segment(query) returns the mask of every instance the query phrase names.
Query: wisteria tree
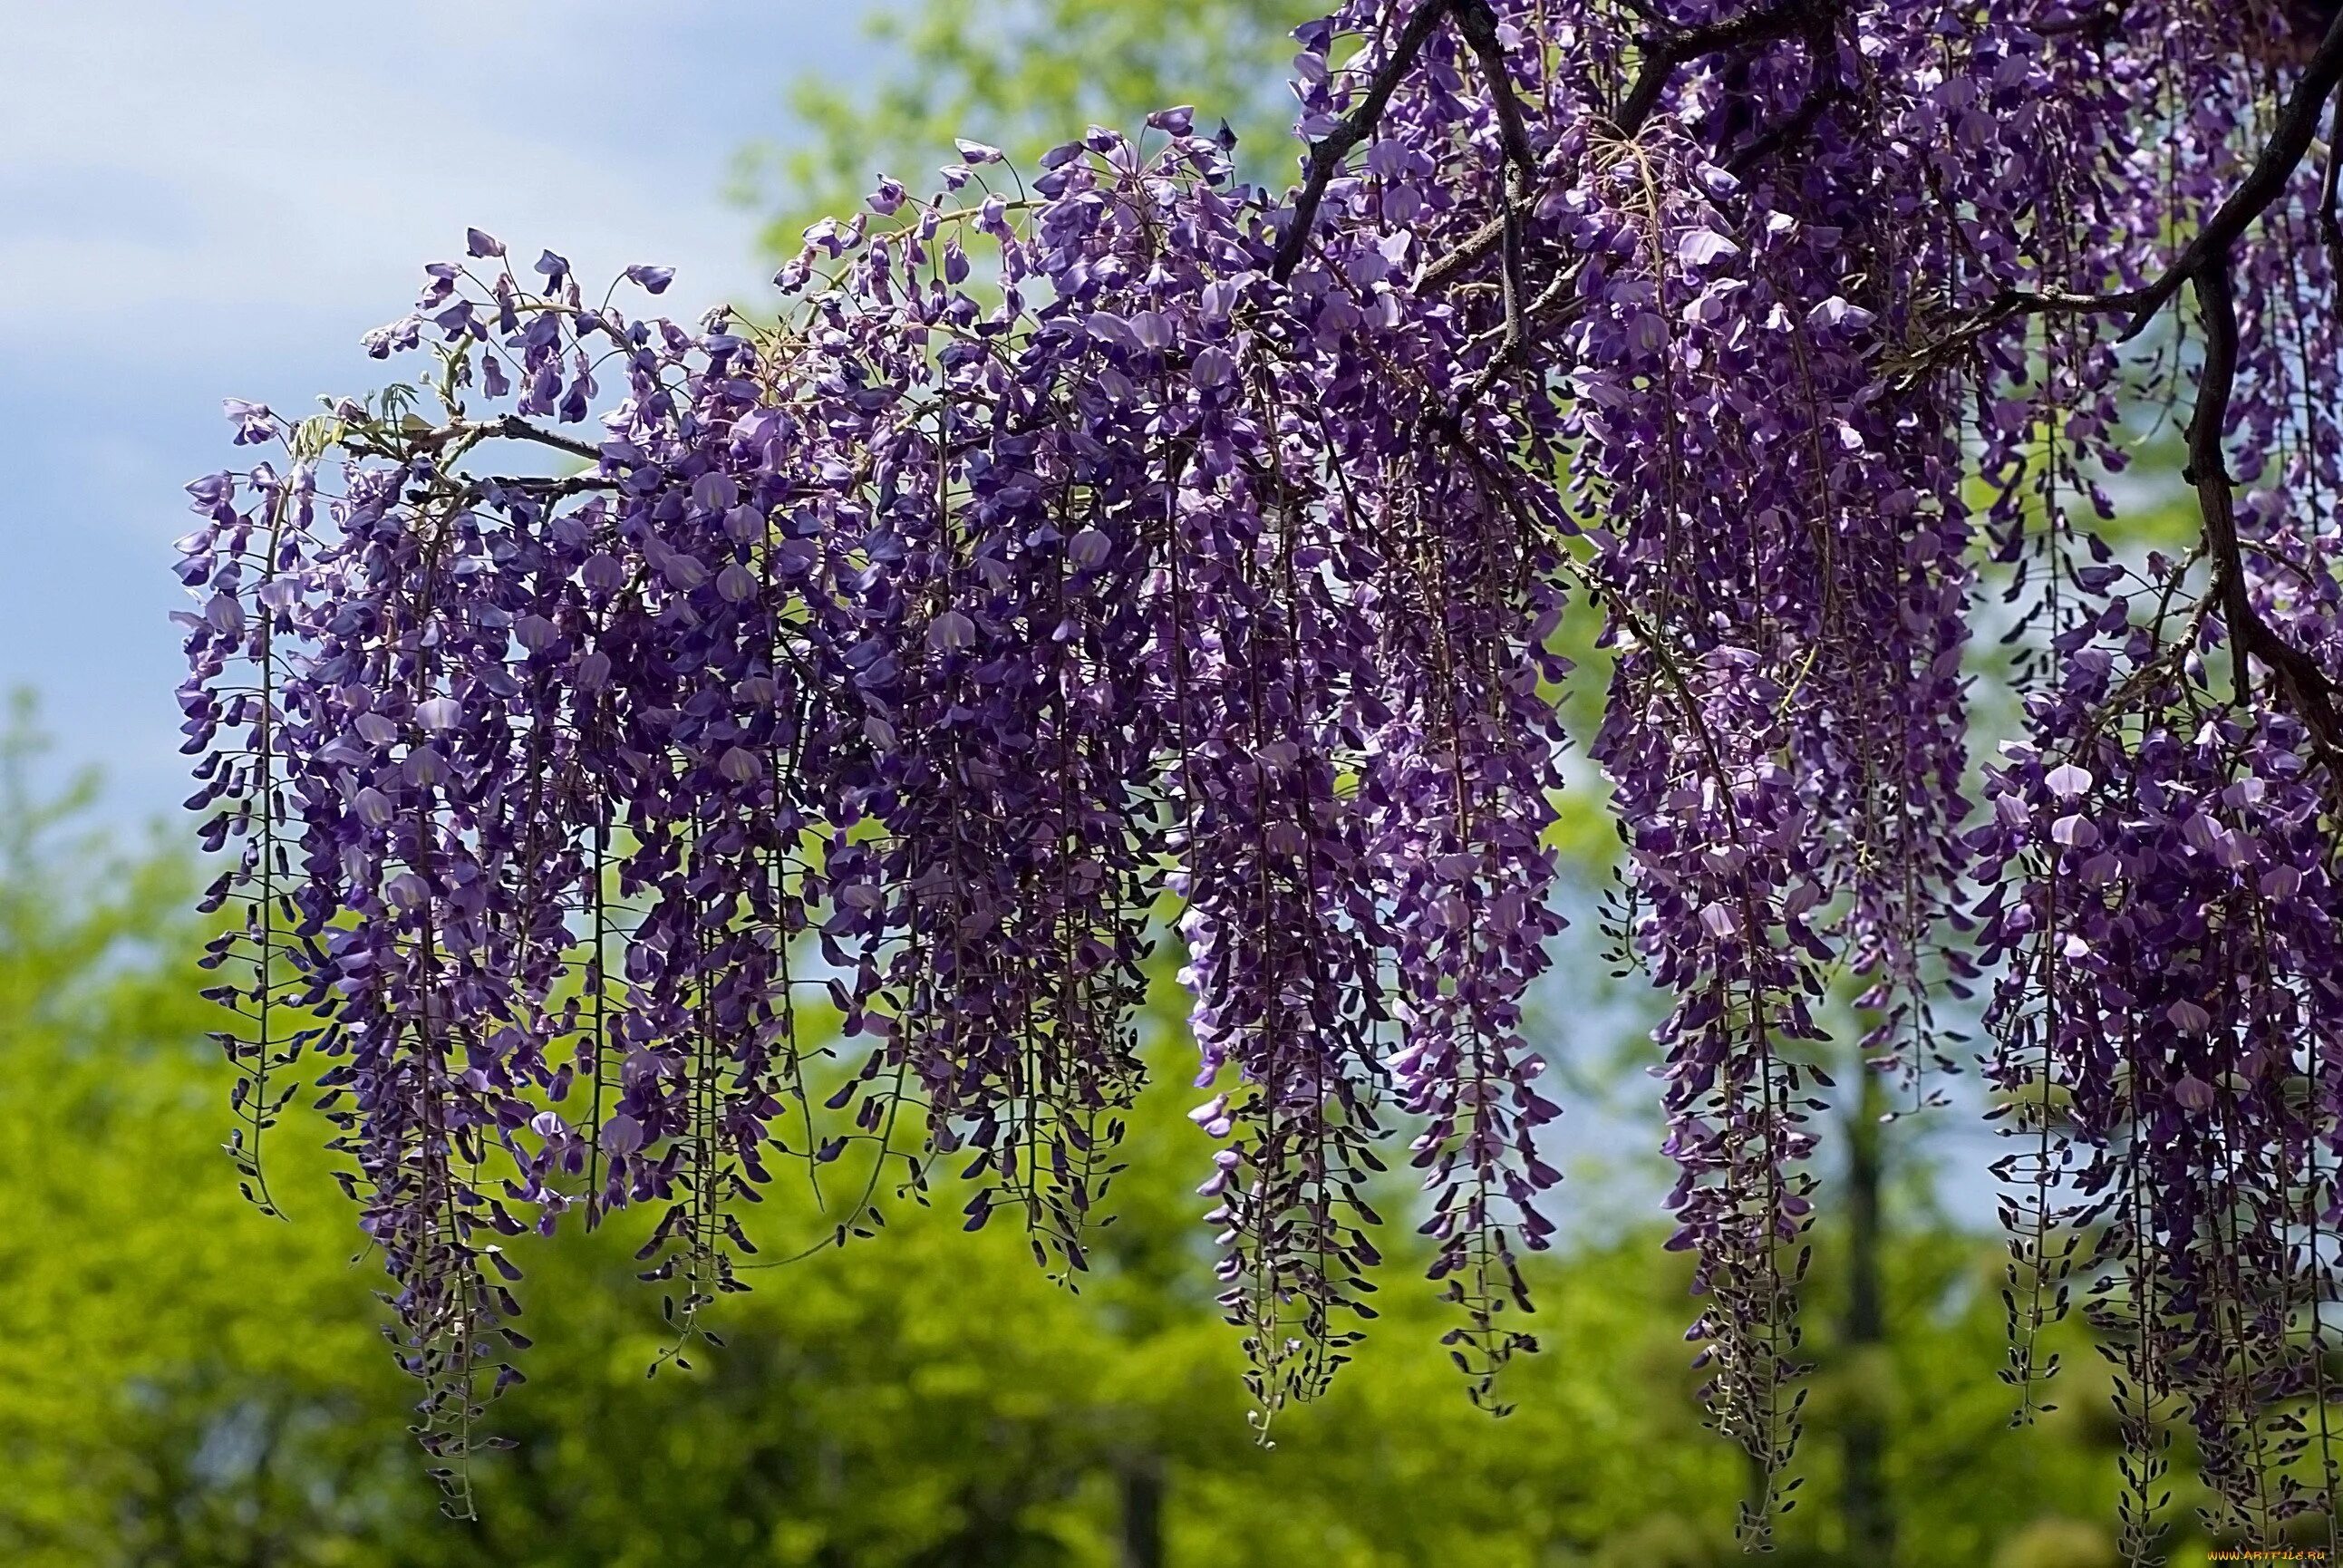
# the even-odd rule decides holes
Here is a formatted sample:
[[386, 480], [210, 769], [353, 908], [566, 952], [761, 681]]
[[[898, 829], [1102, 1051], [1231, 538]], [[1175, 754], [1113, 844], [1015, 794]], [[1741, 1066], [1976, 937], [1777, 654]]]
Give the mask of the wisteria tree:
[[[646, 1204], [680, 1351], [749, 1263], [741, 1207], [782, 1183], [846, 1241], [945, 1161], [980, 1184], [967, 1221], [1024, 1225], [1047, 1267], [1081, 1271], [1141, 1069], [1131, 1016], [1151, 950], [1176, 941], [1192, 999], [1204, 1216], [1262, 1421], [1324, 1386], [1359, 1335], [1386, 1160], [1412, 1163], [1468, 1392], [1499, 1409], [1501, 1368], [1532, 1344], [1518, 1260], [1555, 1232], [1557, 1121], [1522, 1012], [1559, 926], [1551, 828], [1566, 745], [1601, 764], [1627, 849], [1618, 942], [1674, 1000], [1660, 1035], [1676, 1247], [1694, 1255], [1711, 1418], [1768, 1478], [1744, 1526], [1759, 1543], [1791, 1481], [1824, 1001], [1850, 979], [1871, 1064], [1924, 1106], [1966, 1058], [1950, 1028], [1978, 996], [2006, 1157], [2013, 1403], [2029, 1417], [2056, 1369], [2037, 1340], [2078, 1291], [2117, 1368], [2131, 1557], [2154, 1555], [2171, 1431], [2185, 1421], [2227, 1523], [2264, 1536], [2338, 1505], [2332, 1382], [2343, 1146], [2343, 762], [2336, 158], [2318, 138], [2343, 72], [2343, 20], [2314, 0], [1358, 0], [1299, 33], [1301, 181], [1282, 195], [1234, 183], [1226, 142], [1168, 108], [1134, 136], [1095, 126], [1021, 173], [971, 142], [930, 196], [884, 177], [860, 214], [815, 226], [769, 319], [721, 309], [686, 327], [477, 232], [368, 352], [421, 359], [413, 381], [300, 420], [230, 404], [254, 466], [193, 485], [186, 726], [230, 928], [216, 945], [246, 1185], [269, 1204], [261, 1146], [297, 1091], [321, 1087], [456, 1508], [489, 1394], [518, 1377], [512, 1237]], [[2182, 426], [2202, 534], [2185, 554], [2121, 555], [2097, 538], [2109, 485], [2168, 411]], [[1599, 617], [1610, 685], [1596, 733], [1561, 732], [1561, 618]], [[1980, 638], [2014, 645], [2022, 733], [1973, 735], [1967, 656]]]

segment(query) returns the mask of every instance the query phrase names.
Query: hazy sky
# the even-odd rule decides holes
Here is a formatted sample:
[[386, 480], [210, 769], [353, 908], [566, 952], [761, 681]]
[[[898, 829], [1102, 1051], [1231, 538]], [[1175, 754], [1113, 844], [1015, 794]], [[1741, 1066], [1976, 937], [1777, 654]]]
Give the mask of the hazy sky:
[[729, 206], [722, 195], [730, 156], [744, 142], [781, 133], [783, 84], [801, 71], [850, 74], [870, 63], [859, 29], [868, 0], [0, 0], [0, 687], [35, 687], [63, 757], [105, 767], [112, 816], [133, 820], [172, 810], [189, 787], [176, 749], [177, 638], [166, 616], [183, 604], [169, 543], [190, 528], [182, 484], [232, 460], [220, 399], [230, 395], [307, 412], [317, 393], [367, 389], [383, 370], [357, 348], [359, 333], [406, 310], [425, 261], [457, 253], [467, 224], [498, 233], [518, 255], [551, 246], [589, 279], [640, 260], [679, 269], [666, 303], [679, 317], [759, 287], [754, 215]]

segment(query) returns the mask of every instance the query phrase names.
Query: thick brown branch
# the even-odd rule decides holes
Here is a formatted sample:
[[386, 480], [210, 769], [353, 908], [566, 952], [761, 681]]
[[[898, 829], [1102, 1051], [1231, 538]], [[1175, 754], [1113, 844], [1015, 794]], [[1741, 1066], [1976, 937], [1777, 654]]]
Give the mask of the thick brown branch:
[[1842, 9], [1838, 0], [1776, 0], [1775, 4], [1726, 19], [1646, 39], [1646, 54], [1636, 77], [1613, 122], [1623, 137], [1636, 136], [1657, 106], [1669, 79], [1680, 66], [1706, 55], [1775, 41], [1825, 24]]
[[1538, 161], [1528, 135], [1527, 125], [1513, 84], [1511, 70], [1499, 34], [1497, 18], [1487, 0], [1451, 0], [1459, 28], [1480, 65], [1498, 122], [1504, 150], [1517, 175], [1516, 197], [1535, 181]]
[[2251, 617], [2236, 527], [2232, 482], [2227, 471], [2223, 436], [2234, 388], [2238, 356], [2238, 331], [2227, 252], [2215, 256], [2197, 271], [2196, 288], [2207, 337], [2195, 406], [2188, 428], [2188, 467], [2183, 477], [2195, 487], [2199, 500], [2205, 542], [2213, 563], [2214, 585], [2233, 643], [2237, 699], [2242, 706], [2250, 697], [2245, 629]]
[[2270, 672], [2278, 699], [2303, 723], [2328, 774], [2343, 784], [2343, 732], [2338, 732], [2334, 685], [2315, 658], [2286, 639], [2256, 613], [2249, 599], [2235, 514], [2233, 482], [2227, 470], [2223, 438], [2238, 360], [2238, 327], [2232, 290], [2228, 252], [2207, 254], [2196, 266], [2193, 277], [2207, 338], [2195, 409], [2188, 428], [2189, 461], [2186, 477], [2197, 491], [2202, 515], [2205, 544], [2213, 567], [2213, 591], [2227, 624], [2238, 704], [2250, 700], [2250, 660], [2259, 660]]
[[[1637, 136], [1656, 107], [1669, 78], [1681, 66], [1705, 55], [1774, 42], [1804, 31], [1825, 38], [1843, 6], [1843, 0], [1777, 0], [1777, 4], [1726, 21], [1684, 30], [1646, 41], [1646, 56], [1612, 126], [1624, 138]], [[1497, 251], [1505, 240], [1508, 226], [1524, 218], [1536, 196], [1533, 189], [1510, 201], [1505, 211], [1486, 222], [1458, 245], [1426, 266], [1416, 280], [1418, 291], [1435, 288]], [[1817, 103], [1816, 115], [1828, 104]]]
[[457, 421], [448, 427], [451, 436], [483, 436], [488, 437], [535, 442], [598, 464], [604, 456], [596, 446], [530, 424], [518, 415], [507, 414], [497, 419], [479, 421]]
[[2343, 77], [2343, 11], [2339, 11], [2307, 65], [2254, 168], [2167, 271], [2142, 297], [2142, 305], [2118, 341], [2127, 341], [2141, 333], [2180, 288], [2217, 256], [2224, 267], [2237, 240], [2280, 196], [2318, 135], [2320, 116]]
[[1405, 24], [1389, 55], [1372, 78], [1364, 96], [1326, 137], [1311, 144], [1304, 181], [1272, 264], [1271, 276], [1281, 283], [1289, 276], [1302, 256], [1327, 186], [1350, 152], [1374, 132], [1389, 99], [1438, 25], [1454, 9], [1456, 0], [1425, 0]]

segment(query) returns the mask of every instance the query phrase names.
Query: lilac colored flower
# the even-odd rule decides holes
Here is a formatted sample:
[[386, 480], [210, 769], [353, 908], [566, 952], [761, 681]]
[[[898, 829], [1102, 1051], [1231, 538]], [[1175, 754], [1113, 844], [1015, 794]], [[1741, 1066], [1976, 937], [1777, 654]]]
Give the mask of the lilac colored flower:
[[2062, 801], [2073, 800], [2082, 796], [2091, 789], [2095, 781], [2088, 770], [2069, 763], [2052, 769], [2045, 778], [2046, 787], [2055, 798]]
[[974, 624], [968, 616], [958, 610], [946, 610], [929, 626], [929, 641], [938, 649], [957, 650], [968, 648], [974, 640]]
[[645, 1130], [641, 1122], [630, 1114], [620, 1112], [603, 1125], [598, 1141], [599, 1147], [608, 1156], [621, 1157], [630, 1155], [642, 1147], [645, 1137]]
[[745, 605], [758, 598], [759, 588], [756, 577], [738, 562], [729, 564], [717, 575], [716, 585], [719, 596], [728, 602], [736, 605]]

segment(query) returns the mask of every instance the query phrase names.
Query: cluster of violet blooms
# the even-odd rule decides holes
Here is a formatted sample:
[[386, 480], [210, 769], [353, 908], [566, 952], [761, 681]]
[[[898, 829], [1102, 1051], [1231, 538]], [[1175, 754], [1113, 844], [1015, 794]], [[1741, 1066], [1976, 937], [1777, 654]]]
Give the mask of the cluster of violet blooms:
[[[1474, 1397], [1530, 1340], [1520, 1258], [1552, 1237], [1553, 1119], [1522, 1011], [1554, 935], [1562, 618], [1599, 620], [1611, 691], [1595, 736], [1626, 843], [1624, 940], [1675, 1005], [1660, 1030], [1674, 1213], [1706, 1304], [1694, 1327], [1715, 1423], [1777, 1479], [1792, 1452], [1824, 1005], [1850, 975], [1871, 1060], [1927, 1103], [1948, 1057], [1935, 1003], [1986, 980], [2013, 1226], [2011, 1380], [2036, 1408], [2039, 1333], [2080, 1283], [2117, 1358], [2141, 1553], [2172, 1419], [2187, 1418], [2223, 1507], [2259, 1524], [2332, 1502], [2322, 1301], [2333, 1288], [2343, 988], [2333, 922], [2334, 716], [2321, 671], [2343, 667], [2332, 538], [2338, 347], [2318, 168], [2294, 166], [2209, 257], [2180, 248], [2222, 218], [2286, 104], [2343, 69], [2307, 11], [2179, 0], [2020, 6], [1813, 0], [1358, 0], [1297, 35], [1304, 183], [1284, 197], [1234, 183], [1226, 145], [1167, 109], [1135, 137], [1095, 126], [1023, 178], [972, 142], [929, 197], [886, 179], [860, 215], [813, 227], [770, 326], [720, 309], [691, 327], [590, 299], [557, 255], [521, 268], [481, 232], [368, 350], [425, 358], [423, 381], [299, 420], [230, 405], [255, 464], [193, 485], [186, 724], [232, 924], [214, 950], [238, 1030], [237, 1156], [265, 1204], [259, 1143], [297, 1087], [322, 1089], [451, 1488], [520, 1337], [505, 1238], [646, 1203], [679, 1336], [740, 1278], [742, 1203], [795, 1170], [843, 1237], [867, 1225], [885, 1171], [910, 1188], [947, 1158], [1067, 1269], [1080, 1270], [1141, 1070], [1133, 1015], [1167, 919], [1185, 956], [1221, 1286], [1264, 1412], [1320, 1390], [1358, 1335], [1383, 1146], [1403, 1141]], [[2121, 558], [2089, 532], [2126, 458], [2123, 399], [2187, 400], [2206, 542], [2188, 555]], [[1982, 624], [2017, 644], [2026, 725], [1966, 799], [1970, 636]], [[2153, 318], [2187, 264], [2197, 300], [2120, 355], [2127, 310]], [[531, 477], [528, 446], [577, 471]]]

